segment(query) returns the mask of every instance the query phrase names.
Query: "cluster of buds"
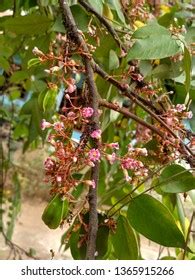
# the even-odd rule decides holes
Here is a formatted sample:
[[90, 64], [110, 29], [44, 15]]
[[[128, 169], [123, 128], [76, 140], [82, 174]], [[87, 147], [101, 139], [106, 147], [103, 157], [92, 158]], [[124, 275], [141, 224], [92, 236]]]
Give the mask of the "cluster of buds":
[[160, 138], [157, 134], [156, 137], [158, 148], [155, 154], [163, 164], [173, 160], [178, 159], [180, 156], [180, 139], [185, 139], [186, 137], [186, 131], [184, 125], [183, 120], [187, 119], [191, 119], [193, 115], [191, 111], [187, 111], [185, 104], [177, 104], [176, 106], [172, 105], [172, 107], [167, 110], [161, 117], [166, 124], [178, 137], [179, 138], [176, 138], [172, 135], [163, 127], [158, 124], [156, 125], [160, 131], [164, 134], [164, 138]]

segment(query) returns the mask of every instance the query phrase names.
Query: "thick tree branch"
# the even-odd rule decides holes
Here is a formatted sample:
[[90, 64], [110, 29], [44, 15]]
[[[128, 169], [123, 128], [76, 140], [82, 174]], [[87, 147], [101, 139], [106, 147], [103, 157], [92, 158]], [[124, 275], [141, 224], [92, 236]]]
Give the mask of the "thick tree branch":
[[89, 12], [95, 15], [99, 20], [107, 29], [114, 39], [119, 47], [120, 48], [122, 48], [125, 52], [125, 48], [123, 47], [119, 37], [115, 30], [104, 17], [99, 14], [92, 6], [85, 1], [83, 0], [78, 0], [79, 4], [83, 7]]
[[99, 105], [110, 109], [118, 112], [122, 114], [128, 118], [130, 118], [134, 120], [138, 123], [146, 127], [163, 138], [164, 136], [165, 135], [161, 132], [154, 126], [146, 122], [145, 121], [134, 114], [130, 112], [125, 108], [122, 108], [118, 105], [107, 101], [103, 99], [102, 98], [99, 102]]
[[[65, 0], [59, 0], [59, 2], [63, 18], [63, 22], [69, 38], [75, 43], [83, 50], [83, 54], [81, 54], [85, 68], [86, 78], [86, 82], [88, 87], [89, 93], [88, 97], [89, 101], [89, 105], [94, 109], [94, 113], [92, 119], [93, 126], [94, 130], [99, 128], [98, 107], [99, 107], [98, 100], [98, 96], [96, 86], [93, 78], [94, 74], [91, 64], [90, 56], [85, 55], [89, 53], [87, 45], [77, 27], [75, 21], [73, 17], [67, 1]], [[89, 208], [89, 226], [88, 241], [87, 248], [86, 259], [95, 259], [96, 243], [96, 239], [98, 227], [97, 202], [97, 191], [99, 171], [99, 164], [97, 161], [92, 169], [91, 175], [91, 179], [95, 181], [96, 188], [90, 188], [88, 195]], [[97, 139], [94, 143], [94, 147], [97, 148], [99, 143]]]

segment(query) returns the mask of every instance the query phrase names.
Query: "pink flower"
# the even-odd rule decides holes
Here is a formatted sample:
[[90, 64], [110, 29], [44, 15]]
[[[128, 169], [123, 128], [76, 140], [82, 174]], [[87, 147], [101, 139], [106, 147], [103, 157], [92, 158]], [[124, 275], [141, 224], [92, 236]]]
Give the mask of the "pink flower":
[[56, 181], [59, 183], [63, 182], [62, 181], [62, 177], [58, 175], [56, 178]]
[[101, 137], [101, 135], [102, 131], [100, 129], [96, 129], [98, 130], [95, 130], [92, 132], [90, 136], [93, 138], [98, 139], [102, 138]]
[[84, 118], [88, 118], [92, 116], [94, 112], [93, 108], [89, 107], [84, 107], [82, 110], [82, 115]]
[[88, 180], [84, 181], [85, 184], [92, 187], [94, 190], [96, 187], [96, 185], [94, 180]]
[[116, 160], [116, 154], [114, 153], [110, 154], [112, 155], [108, 154], [106, 156], [107, 160], [111, 163], [109, 164], [113, 164]]
[[89, 160], [95, 162], [96, 161], [100, 161], [100, 153], [98, 149], [93, 148], [93, 149], [90, 150], [88, 154], [89, 158]]
[[53, 123], [55, 124], [53, 125], [55, 130], [58, 131], [59, 131], [63, 130], [64, 126], [65, 125], [61, 122], [55, 122], [57, 123]]
[[192, 111], [188, 111], [190, 112], [186, 112], [185, 114], [188, 119], [192, 119], [193, 115]]
[[45, 160], [44, 164], [45, 168], [45, 169], [49, 171], [50, 170], [52, 170], [55, 164], [53, 160], [49, 157]]
[[52, 124], [48, 122], [44, 119], [41, 121], [41, 129], [44, 130], [47, 128], [51, 127], [52, 125]]
[[186, 108], [185, 104], [177, 104], [175, 108], [176, 108], [177, 112], [181, 112], [185, 110], [186, 110]]
[[123, 169], [127, 169], [136, 170], [140, 168], [143, 168], [143, 163], [140, 161], [136, 160], [132, 158], [125, 158], [121, 160], [121, 165]]
[[119, 150], [119, 143], [117, 142], [112, 143], [108, 144], [109, 147], [114, 149]]
[[68, 86], [66, 90], [64, 91], [71, 94], [72, 93], [76, 90], [76, 88], [75, 81], [76, 83], [75, 79], [70, 78], [70, 80], [69, 78], [66, 82]]

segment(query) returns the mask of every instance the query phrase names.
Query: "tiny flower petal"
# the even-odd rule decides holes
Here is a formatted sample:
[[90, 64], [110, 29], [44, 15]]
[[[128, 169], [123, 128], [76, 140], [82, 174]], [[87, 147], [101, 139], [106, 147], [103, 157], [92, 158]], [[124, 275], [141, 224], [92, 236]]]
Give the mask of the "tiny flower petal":
[[92, 116], [94, 112], [93, 108], [89, 107], [84, 107], [82, 110], [82, 115], [84, 118], [88, 118]]
[[102, 138], [101, 137], [101, 133], [102, 133], [100, 129], [96, 130], [94, 130], [91, 134], [90, 136], [93, 138], [98, 139]]
[[44, 119], [41, 121], [41, 129], [44, 130], [47, 128], [51, 127], [52, 125], [52, 124], [48, 122]]
[[118, 150], [119, 150], [119, 143], [117, 142], [112, 143], [108, 144], [108, 147]]
[[114, 153], [111, 154], [113, 155], [107, 154], [106, 156], [107, 160], [111, 163], [109, 164], [113, 164], [116, 160], [116, 154]]
[[65, 125], [61, 122], [56, 122], [56, 124], [55, 122], [53, 126], [56, 131], [60, 131], [63, 130], [64, 126]]
[[96, 185], [94, 180], [88, 180], [84, 181], [85, 184], [92, 187], [94, 190], [96, 187]]
[[176, 108], [177, 112], [181, 112], [186, 110], [186, 108], [185, 104], [177, 104], [175, 108]]
[[186, 112], [186, 116], [188, 119], [192, 119], [193, 115], [192, 111], [188, 111], [190, 112]]
[[93, 148], [93, 149], [90, 150], [88, 154], [89, 158], [89, 160], [95, 162], [96, 161], [100, 161], [100, 153], [98, 149]]

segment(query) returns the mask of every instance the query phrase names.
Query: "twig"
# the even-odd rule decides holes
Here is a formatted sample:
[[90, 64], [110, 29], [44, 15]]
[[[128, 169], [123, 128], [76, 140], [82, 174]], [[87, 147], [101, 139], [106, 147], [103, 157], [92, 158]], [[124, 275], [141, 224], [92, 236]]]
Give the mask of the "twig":
[[103, 99], [102, 98], [99, 102], [100, 106], [102, 106], [113, 110], [118, 112], [122, 114], [128, 118], [130, 118], [134, 120], [138, 123], [146, 127], [157, 134], [161, 137], [163, 138], [164, 136], [165, 135], [154, 126], [146, 122], [145, 121], [134, 114], [130, 112], [126, 109], [125, 108], [121, 108], [120, 106], [113, 103], [107, 101]]
[[187, 249], [189, 247], [187, 247], [189, 239], [192, 226], [193, 220], [195, 216], [195, 211], [193, 211], [190, 222], [188, 229], [187, 236], [186, 235], [186, 240], [183, 254], [183, 258], [182, 259], [184, 260], [186, 255]]
[[[98, 106], [99, 108], [98, 100], [98, 96], [96, 86], [93, 78], [94, 74], [93, 69], [91, 65], [91, 60], [87, 54], [89, 53], [86, 43], [83, 38], [77, 27], [68, 4], [68, 1], [64, 0], [59, 0], [59, 4], [61, 9], [63, 20], [64, 25], [67, 32], [68, 37], [75, 43], [83, 50], [83, 54], [81, 53], [86, 72], [86, 82], [88, 86], [89, 94], [88, 96], [89, 100], [89, 105], [93, 108], [94, 112], [92, 119], [93, 126], [94, 130], [99, 128]], [[97, 201], [97, 191], [99, 171], [99, 164], [97, 161], [92, 169], [91, 175], [91, 179], [95, 181], [96, 188], [90, 188], [88, 195], [89, 209], [89, 228], [87, 248], [86, 259], [95, 259], [96, 243], [96, 239], [98, 227]], [[99, 141], [95, 140], [93, 144], [94, 148], [97, 148], [99, 145]]]
[[99, 20], [107, 29], [114, 39], [119, 47], [120, 48], [122, 48], [125, 52], [125, 48], [123, 47], [119, 37], [115, 30], [106, 19], [102, 16], [89, 4], [85, 1], [81, 0], [78, 0], [78, 3], [82, 6], [89, 12], [95, 15]]
[[[123, 94], [125, 96], [132, 100], [132, 102], [133, 102], [139, 106], [146, 112], [154, 119], [164, 127], [170, 135], [172, 135], [174, 138], [179, 140], [180, 142], [180, 147], [181, 145], [180, 151], [185, 153], [186, 156], [188, 161], [189, 161], [189, 155], [190, 153], [193, 157], [194, 156], [193, 151], [185, 144], [182, 141], [174, 132], [156, 113], [151, 110], [154, 106], [150, 104], [144, 105], [143, 103], [138, 96], [131, 92], [130, 87], [129, 89], [126, 85], [122, 84], [107, 74], [98, 64], [94, 63], [93, 64], [94, 70], [103, 78], [112, 84], [120, 90]], [[151, 109], [147, 106], [149, 105], [151, 108]], [[146, 100], [143, 101], [146, 102]]]

